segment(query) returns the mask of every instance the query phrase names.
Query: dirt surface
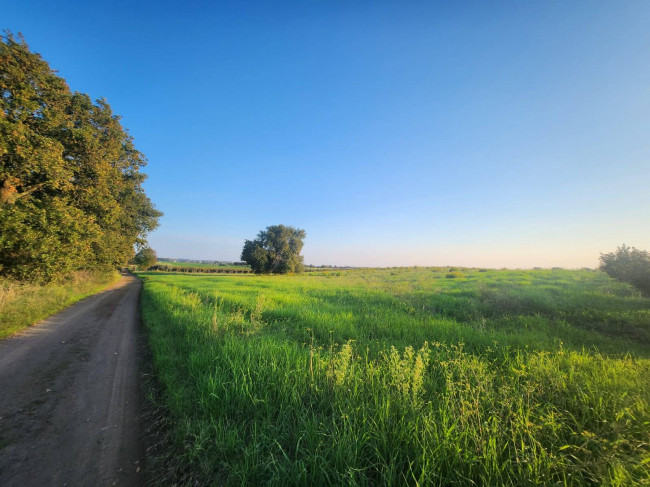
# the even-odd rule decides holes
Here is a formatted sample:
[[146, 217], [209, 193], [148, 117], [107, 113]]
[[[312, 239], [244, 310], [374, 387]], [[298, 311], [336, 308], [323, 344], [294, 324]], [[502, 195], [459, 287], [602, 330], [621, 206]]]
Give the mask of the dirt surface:
[[144, 454], [141, 412], [142, 398], [138, 374], [139, 322], [139, 297], [142, 281], [126, 274], [121, 281], [101, 293], [86, 299], [16, 336], [0, 341], [0, 486], [67, 486], [144, 485], [142, 466]]

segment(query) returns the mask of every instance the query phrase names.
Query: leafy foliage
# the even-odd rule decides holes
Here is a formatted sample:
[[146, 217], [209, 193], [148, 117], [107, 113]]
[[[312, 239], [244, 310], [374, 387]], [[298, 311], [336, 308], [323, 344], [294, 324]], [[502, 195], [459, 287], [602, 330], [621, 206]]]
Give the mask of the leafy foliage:
[[629, 247], [624, 244], [616, 249], [618, 251], [600, 255], [600, 269], [610, 276], [634, 286], [645, 294], [650, 296], [650, 253], [633, 247]]
[[133, 259], [133, 263], [137, 265], [140, 269], [144, 270], [148, 269], [156, 264], [157, 260], [157, 255], [155, 251], [149, 247], [142, 247], [138, 252]]
[[124, 263], [132, 257], [134, 245], [144, 245], [146, 233], [155, 229], [160, 215], [144, 192], [142, 184], [146, 177], [140, 170], [146, 163], [144, 156], [134, 148], [133, 141], [105, 100], [91, 101], [88, 95], [71, 91], [65, 83], [38, 54], [31, 52], [24, 40], [7, 33], [0, 43], [0, 274], [17, 278], [41, 281], [55, 280], [80, 269], [108, 269]]
[[281, 274], [291, 272], [301, 272], [304, 266], [303, 259], [300, 253], [304, 244], [303, 240], [306, 236], [306, 231], [289, 226], [281, 225], [273, 225], [259, 232], [257, 240], [246, 240], [241, 255], [241, 259], [250, 265], [254, 273], [272, 273]]

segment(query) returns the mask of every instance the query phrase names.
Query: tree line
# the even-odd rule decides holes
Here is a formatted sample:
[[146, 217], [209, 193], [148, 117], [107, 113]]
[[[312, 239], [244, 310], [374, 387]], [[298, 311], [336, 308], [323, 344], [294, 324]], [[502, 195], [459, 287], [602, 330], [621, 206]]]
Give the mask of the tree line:
[[147, 163], [144, 155], [136, 149], [132, 139], [104, 98], [93, 101], [87, 94], [71, 91], [64, 79], [56, 74], [39, 54], [31, 52], [24, 39], [5, 32], [0, 43], [0, 275], [37, 281], [56, 280], [79, 269], [101, 270], [123, 265], [134, 256], [134, 248], [146, 247], [146, 235], [157, 227], [161, 215], [144, 192], [142, 185], [146, 177], [140, 170]]
[[221, 274], [248, 274], [252, 272], [249, 268], [245, 267], [236, 268], [232, 267], [197, 267], [162, 264], [161, 263], [147, 267], [147, 270], [151, 271], [174, 272], [212, 274], [216, 273]]

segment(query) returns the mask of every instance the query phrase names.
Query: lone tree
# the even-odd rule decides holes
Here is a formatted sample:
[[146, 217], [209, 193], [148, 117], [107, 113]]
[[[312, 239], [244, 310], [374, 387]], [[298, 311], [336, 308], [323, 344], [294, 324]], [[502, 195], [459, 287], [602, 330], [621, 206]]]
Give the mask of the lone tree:
[[618, 251], [600, 255], [601, 262], [599, 268], [610, 276], [619, 280], [633, 285], [646, 295], [650, 295], [650, 253], [633, 247], [629, 247], [624, 244], [616, 250]]
[[149, 247], [143, 247], [135, 256], [132, 261], [136, 265], [142, 270], [146, 270], [157, 262], [157, 255], [155, 251]]
[[293, 272], [301, 272], [304, 266], [303, 259], [300, 253], [304, 244], [303, 240], [306, 236], [306, 232], [301, 229], [283, 225], [273, 225], [259, 232], [257, 239], [245, 241], [240, 259], [249, 264], [255, 273], [274, 273], [279, 274]]

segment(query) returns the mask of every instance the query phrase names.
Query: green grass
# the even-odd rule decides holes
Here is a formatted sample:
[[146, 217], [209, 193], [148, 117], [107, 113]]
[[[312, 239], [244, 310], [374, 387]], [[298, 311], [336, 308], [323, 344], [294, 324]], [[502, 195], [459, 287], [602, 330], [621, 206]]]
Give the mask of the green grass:
[[624, 485], [647, 484], [650, 474], [650, 299], [596, 271], [480, 271], [464, 268], [451, 280], [448, 269], [411, 269], [357, 270], [296, 276], [190, 276], [143, 273], [142, 311], [165, 404], [172, 420], [177, 462], [202, 483], [241, 485]]
[[119, 274], [115, 272], [98, 274], [79, 272], [62, 282], [43, 285], [24, 283], [6, 279], [0, 279], [0, 339], [7, 337], [43, 319], [64, 309], [70, 305], [88, 296], [96, 293], [119, 279]]

